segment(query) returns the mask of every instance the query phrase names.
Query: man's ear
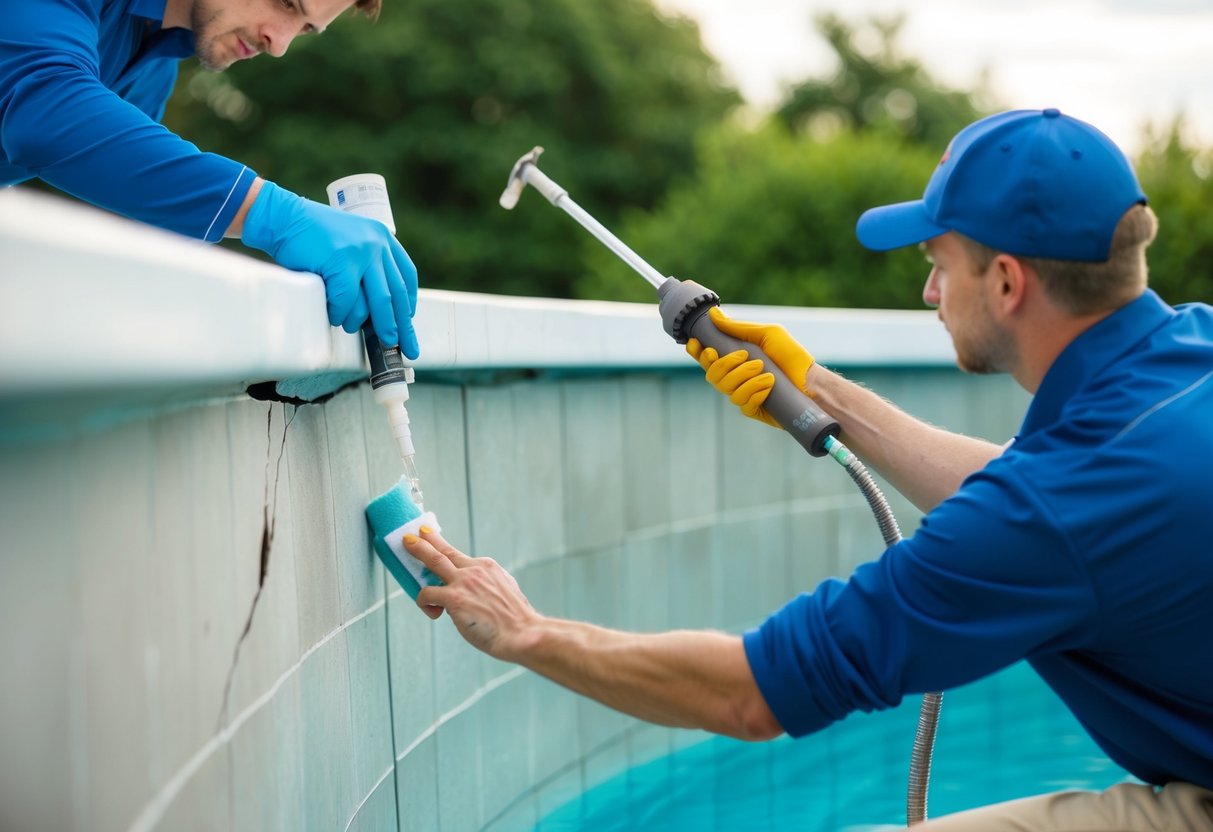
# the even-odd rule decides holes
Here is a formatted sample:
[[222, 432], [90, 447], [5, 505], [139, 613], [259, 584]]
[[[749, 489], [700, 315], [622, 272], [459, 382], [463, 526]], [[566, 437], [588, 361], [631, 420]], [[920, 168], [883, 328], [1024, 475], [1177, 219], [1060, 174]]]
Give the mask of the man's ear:
[[1000, 253], [991, 262], [986, 275], [990, 309], [1001, 317], [1015, 314], [1023, 307], [1029, 288], [1029, 279], [1028, 269], [1022, 261], [1011, 255]]

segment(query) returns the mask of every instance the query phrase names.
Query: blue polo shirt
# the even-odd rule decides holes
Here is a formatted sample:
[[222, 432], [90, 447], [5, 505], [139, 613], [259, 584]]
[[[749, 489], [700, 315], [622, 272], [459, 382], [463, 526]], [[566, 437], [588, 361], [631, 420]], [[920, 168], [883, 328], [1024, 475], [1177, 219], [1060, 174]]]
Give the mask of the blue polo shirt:
[[195, 53], [192, 33], [183, 29], [161, 29], [166, 0], [9, 0], [0, 4], [0, 187], [35, 177], [99, 207], [192, 237], [212, 241], [221, 239], [255, 178], [255, 173], [240, 163], [201, 150], [158, 124], [174, 85], [179, 61]]
[[1070, 344], [1049, 368], [1013, 444], [925, 517], [918, 531], [843, 581], [829, 580], [792, 601], [743, 638], [757, 684], [785, 731], [803, 736], [855, 711], [895, 707], [905, 694], [952, 688], [1026, 658], [1112, 759], [1147, 783], [1185, 781], [1213, 789], [1213, 420], [1213, 308], [1196, 304], [1172, 308], [1151, 291], [1090, 328]]

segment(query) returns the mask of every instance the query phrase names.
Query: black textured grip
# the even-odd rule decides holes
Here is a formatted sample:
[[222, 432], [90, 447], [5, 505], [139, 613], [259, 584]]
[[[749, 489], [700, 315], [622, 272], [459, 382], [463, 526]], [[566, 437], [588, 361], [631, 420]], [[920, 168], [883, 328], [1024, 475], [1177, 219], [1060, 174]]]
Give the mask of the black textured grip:
[[685, 344], [692, 336], [691, 331], [693, 326], [701, 316], [706, 316], [707, 311], [712, 307], [720, 304], [720, 297], [714, 292], [707, 290], [683, 299], [680, 305], [675, 311], [671, 324], [671, 334], [678, 343]]

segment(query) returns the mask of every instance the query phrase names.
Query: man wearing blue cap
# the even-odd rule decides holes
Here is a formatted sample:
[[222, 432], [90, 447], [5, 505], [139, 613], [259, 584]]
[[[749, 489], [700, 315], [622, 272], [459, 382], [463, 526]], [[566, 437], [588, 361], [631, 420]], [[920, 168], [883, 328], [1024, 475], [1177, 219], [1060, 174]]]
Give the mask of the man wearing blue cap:
[[196, 54], [204, 68], [217, 71], [262, 53], [281, 58], [296, 36], [319, 32], [352, 7], [374, 18], [381, 0], [23, 0], [0, 3], [0, 188], [36, 177], [59, 189], [108, 210], [208, 242], [239, 236], [246, 245], [263, 250], [285, 267], [317, 274], [324, 281], [329, 321], [353, 333], [370, 317], [380, 342], [416, 359], [419, 351], [412, 321], [416, 303], [417, 272], [407, 253], [381, 223], [306, 199], [261, 178], [245, 164], [201, 151], [160, 125], [181, 60]]
[[[819, 365], [781, 329], [713, 317], [722, 330], [763, 346], [843, 426], [843, 441], [927, 513], [918, 534], [855, 575], [830, 608], [836, 641], [878, 632], [902, 632], [910, 653], [928, 649], [936, 655], [897, 658], [880, 649], [855, 660], [853, 686], [872, 684], [890, 696], [965, 683], [1025, 658], [1064, 701], [1111, 758], [1153, 787], [1126, 784], [1102, 793], [1067, 792], [931, 822], [930, 829], [1213, 829], [1213, 609], [1213, 537], [1206, 501], [1213, 462], [1213, 310], [1201, 304], [1172, 309], [1147, 287], [1146, 250], [1158, 227], [1126, 156], [1100, 131], [1055, 109], [1007, 112], [981, 120], [954, 137], [920, 200], [871, 209], [856, 224], [860, 243], [879, 251], [920, 243], [932, 267], [922, 294], [952, 335], [959, 366], [970, 373], [1009, 372], [1034, 398], [1018, 435], [1006, 449], [928, 426]], [[803, 704], [838, 660], [804, 645], [817, 601], [806, 594], [745, 637], [751, 669], [782, 727], [794, 736], [816, 729], [831, 711], [882, 704], [838, 695], [819, 713]], [[741, 353], [726, 356], [689, 344], [715, 386], [756, 419], [772, 380]], [[850, 586], [887, 606], [874, 618], [847, 596]], [[891, 659], [898, 683], [872, 672]]]
[[[742, 638], [713, 633], [629, 634], [546, 617], [533, 610], [510, 577], [488, 559], [466, 557], [430, 531], [405, 542], [447, 585], [425, 589], [416, 600], [433, 616], [446, 609], [469, 642], [499, 658], [515, 661], [617, 709], [663, 724], [700, 727], [748, 739], [809, 735], [854, 711], [895, 707], [905, 695], [966, 684], [1026, 658], [1108, 755], [1140, 780], [1099, 792], [1069, 791], [1000, 804], [926, 822], [928, 830], [1213, 830], [1213, 514], [1207, 506], [1213, 459], [1213, 309], [1200, 303], [1172, 308], [1146, 287], [1146, 250], [1158, 226], [1126, 157], [1092, 126], [1051, 110], [1007, 112], [981, 120], [955, 136], [920, 200], [872, 209], [858, 220], [858, 239], [875, 250], [921, 244], [932, 266], [923, 293], [951, 333], [961, 368], [976, 373], [1009, 372], [1034, 398], [1016, 439], [1002, 447], [928, 426], [821, 366], [780, 327], [732, 321], [716, 308], [711, 313], [719, 329], [762, 347], [781, 369], [840, 422], [845, 443], [927, 513], [916, 533], [842, 581], [830, 580], [793, 600]], [[709, 380], [749, 416], [771, 422], [761, 406], [774, 380], [743, 352], [720, 356], [692, 341], [687, 348], [707, 370]]]

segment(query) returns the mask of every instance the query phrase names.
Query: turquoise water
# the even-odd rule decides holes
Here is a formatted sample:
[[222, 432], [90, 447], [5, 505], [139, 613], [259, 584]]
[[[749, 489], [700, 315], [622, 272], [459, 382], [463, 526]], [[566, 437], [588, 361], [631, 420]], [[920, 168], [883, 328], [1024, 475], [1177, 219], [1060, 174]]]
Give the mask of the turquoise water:
[[[713, 830], [810, 830], [854, 832], [904, 827], [906, 777], [920, 697], [913, 697], [893, 711], [853, 715], [826, 730], [803, 739], [750, 744], [719, 737], [626, 771], [557, 809], [539, 822], [535, 832], [656, 830], [709, 832]], [[1020, 664], [982, 681], [946, 693], [936, 745], [929, 797], [929, 815], [941, 815], [971, 807], [1064, 788], [1105, 788], [1129, 777], [1097, 748], [1062, 704], [1026, 665]]]

